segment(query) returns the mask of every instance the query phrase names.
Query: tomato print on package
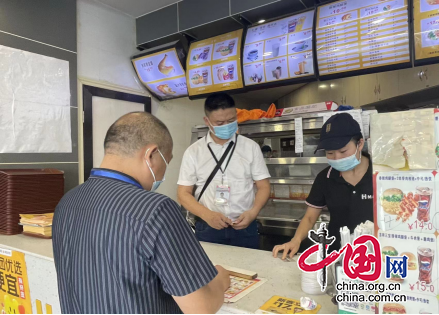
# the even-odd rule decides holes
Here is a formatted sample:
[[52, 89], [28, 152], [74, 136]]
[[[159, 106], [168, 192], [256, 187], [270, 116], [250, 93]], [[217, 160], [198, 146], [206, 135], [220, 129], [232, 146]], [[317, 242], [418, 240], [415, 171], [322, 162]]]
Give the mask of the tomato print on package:
[[436, 172], [424, 171], [426, 172], [379, 172], [375, 174], [375, 192], [376, 200], [375, 205], [377, 216], [377, 223], [380, 229], [386, 231], [402, 231], [433, 234], [436, 230], [436, 205], [435, 178]]
[[[402, 291], [436, 296], [438, 292], [438, 285], [437, 240], [435, 234], [424, 234], [394, 231], [388, 231], [378, 230], [378, 240], [380, 241], [383, 264], [382, 273], [379, 281], [386, 284], [393, 283], [399, 283]], [[386, 261], [387, 256], [392, 257], [402, 257], [407, 256], [407, 275], [404, 280], [398, 272], [393, 269], [399, 267], [394, 265], [387, 266]], [[387, 268], [392, 268], [389, 270], [390, 278], [386, 280], [386, 274]]]

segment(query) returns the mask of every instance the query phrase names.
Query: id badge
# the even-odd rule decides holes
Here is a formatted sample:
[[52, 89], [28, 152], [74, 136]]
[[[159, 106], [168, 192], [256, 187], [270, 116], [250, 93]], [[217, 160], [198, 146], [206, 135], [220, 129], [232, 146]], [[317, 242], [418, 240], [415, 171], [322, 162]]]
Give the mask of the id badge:
[[231, 186], [222, 184], [223, 185], [217, 185], [215, 193], [215, 205], [228, 205], [230, 197], [230, 187]]

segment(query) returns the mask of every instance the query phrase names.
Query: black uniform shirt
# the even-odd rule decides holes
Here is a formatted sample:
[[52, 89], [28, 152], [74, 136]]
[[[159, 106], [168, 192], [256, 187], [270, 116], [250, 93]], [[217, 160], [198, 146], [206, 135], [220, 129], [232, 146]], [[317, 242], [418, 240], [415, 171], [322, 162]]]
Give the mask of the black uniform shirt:
[[344, 180], [339, 171], [336, 170], [329, 166], [320, 172], [317, 176], [306, 202], [308, 206], [320, 209], [326, 206], [330, 213], [330, 222], [328, 228], [329, 236], [336, 236], [336, 240], [330, 247], [328, 252], [340, 249], [340, 227], [347, 226], [352, 234], [356, 226], [368, 220], [373, 222], [373, 195], [372, 164], [369, 155], [363, 153], [363, 156], [369, 157], [369, 166], [367, 171], [363, 177], [357, 185], [353, 186]]

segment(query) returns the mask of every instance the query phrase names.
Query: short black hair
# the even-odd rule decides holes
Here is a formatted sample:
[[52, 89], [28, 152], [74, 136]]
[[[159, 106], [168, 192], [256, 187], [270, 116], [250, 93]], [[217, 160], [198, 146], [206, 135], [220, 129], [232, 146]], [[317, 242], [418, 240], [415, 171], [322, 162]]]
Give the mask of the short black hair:
[[235, 103], [233, 98], [229, 95], [226, 93], [221, 92], [217, 93], [214, 93], [209, 96], [205, 101], [205, 111], [206, 115], [214, 111], [221, 109], [233, 108], [235, 107]]
[[165, 124], [157, 118], [150, 114], [145, 112], [132, 112], [121, 117], [114, 123], [110, 127], [107, 132], [104, 142], [105, 154], [119, 155], [120, 156], [131, 157], [142, 148], [150, 144], [154, 144], [158, 146], [159, 150], [167, 153], [172, 150], [173, 142], [169, 131]]
[[356, 145], [360, 139], [364, 139], [363, 138], [362, 134], [358, 134], [358, 135], [352, 137], [351, 141], [353, 141]]

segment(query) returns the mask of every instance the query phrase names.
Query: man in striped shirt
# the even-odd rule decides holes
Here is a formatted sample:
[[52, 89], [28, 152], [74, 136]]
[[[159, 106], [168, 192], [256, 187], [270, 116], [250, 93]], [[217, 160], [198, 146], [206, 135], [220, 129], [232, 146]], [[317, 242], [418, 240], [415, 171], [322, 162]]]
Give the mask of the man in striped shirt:
[[221, 266], [213, 266], [181, 214], [179, 206], [166, 196], [153, 192], [164, 179], [167, 166], [172, 157], [172, 139], [168, 130], [162, 122], [148, 113], [139, 112], [124, 115], [109, 128], [105, 140], [105, 156], [100, 168], [93, 170], [89, 179], [83, 184], [67, 193], [56, 208], [53, 226], [53, 246], [62, 313], [216, 313], [222, 305], [225, 291], [230, 283], [229, 275]]

